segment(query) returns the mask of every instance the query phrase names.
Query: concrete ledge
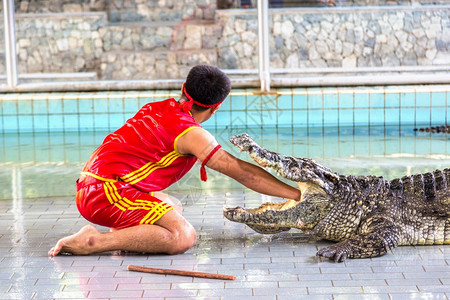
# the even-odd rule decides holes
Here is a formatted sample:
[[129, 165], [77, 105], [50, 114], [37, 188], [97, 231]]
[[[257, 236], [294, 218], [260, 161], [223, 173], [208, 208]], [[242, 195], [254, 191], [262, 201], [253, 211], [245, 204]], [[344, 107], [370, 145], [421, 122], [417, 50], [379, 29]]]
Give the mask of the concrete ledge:
[[391, 75], [387, 74], [367, 75], [358, 74], [360, 75], [338, 76], [312, 76], [300, 78], [286, 77], [277, 76], [272, 78], [271, 85], [274, 87], [311, 87], [318, 86], [322, 87], [339, 86], [363, 86], [384, 85], [388, 86], [393, 85], [438, 84], [450, 84], [450, 73], [445, 74], [418, 74], [410, 75], [412, 74]]
[[107, 19], [107, 13], [105, 12], [90, 12], [68, 13], [64, 13], [60, 12], [62, 13], [33, 13], [19, 14], [15, 14], [15, 19], [21, 19], [34, 18], [32, 19], [38, 18], [59, 19], [71, 18], [90, 17], [94, 17], [103, 18]]
[[[303, 68], [279, 69], [271, 68], [270, 70], [271, 74], [290, 74], [300, 76], [303, 74], [309, 74], [346, 73], [350, 74], [353, 73], [382, 73], [405, 72], [423, 73], [424, 72], [450, 72], [450, 65], [445, 65], [441, 66], [404, 66], [382, 67], [367, 67], [345, 68], [335, 68], [331, 67], [327, 68]], [[223, 71], [230, 75], [258, 74], [258, 69], [234, 69], [236, 70], [228, 69], [230, 70], [223, 69]]]
[[[23, 79], [24, 80], [63, 80], [61, 79], [68, 80], [98, 80], [98, 78], [97, 73], [93, 72], [82, 72], [78, 73], [37, 73], [19, 74], [18, 77], [19, 80]], [[4, 75], [0, 75], [0, 80], [6, 80], [6, 76]]]
[[[392, 12], [405, 11], [423, 11], [438, 10], [449, 9], [450, 5], [442, 4], [436, 5], [410, 5], [374, 6], [358, 6], [336, 7], [301, 7], [279, 8], [269, 8], [269, 15], [276, 15], [280, 14], [287, 15], [317, 13], [363, 13], [384, 12], [388, 11]], [[232, 16], [257, 15], [257, 9], [224, 9], [222, 10], [215, 10], [217, 15]]]

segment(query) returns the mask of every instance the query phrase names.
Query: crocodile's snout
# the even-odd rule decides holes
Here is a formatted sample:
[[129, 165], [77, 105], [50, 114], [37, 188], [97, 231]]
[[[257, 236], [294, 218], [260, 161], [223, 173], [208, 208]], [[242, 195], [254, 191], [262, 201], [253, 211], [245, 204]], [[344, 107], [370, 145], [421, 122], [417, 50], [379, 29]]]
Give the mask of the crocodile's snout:
[[[231, 221], [249, 224], [274, 227], [279, 226], [285, 226], [294, 227], [298, 226], [299, 222], [294, 211], [299, 202], [293, 200], [289, 200], [282, 203], [265, 203], [257, 208], [248, 208], [246, 209], [239, 206], [234, 208], [224, 208], [223, 213], [226, 218]], [[291, 220], [293, 216], [296, 220]]]
[[224, 208], [223, 213], [228, 220], [236, 222], [244, 223], [255, 231], [262, 234], [272, 234], [290, 230], [290, 228], [302, 225], [302, 221], [296, 220], [297, 223], [290, 221], [282, 215], [283, 211], [291, 209], [293, 199], [287, 202], [278, 204], [272, 203], [266, 203], [255, 209], [238, 207], [232, 208]]
[[254, 141], [248, 134], [244, 133], [245, 134], [236, 135], [230, 138], [230, 141], [233, 145], [238, 147], [240, 151], [247, 151], [253, 146], [257, 144]]
[[239, 206], [234, 208], [230, 208], [224, 207], [223, 210], [223, 214], [227, 219], [231, 221], [238, 222], [242, 223], [246, 221], [245, 215], [246, 216], [247, 215], [248, 217], [248, 213], [241, 207]]

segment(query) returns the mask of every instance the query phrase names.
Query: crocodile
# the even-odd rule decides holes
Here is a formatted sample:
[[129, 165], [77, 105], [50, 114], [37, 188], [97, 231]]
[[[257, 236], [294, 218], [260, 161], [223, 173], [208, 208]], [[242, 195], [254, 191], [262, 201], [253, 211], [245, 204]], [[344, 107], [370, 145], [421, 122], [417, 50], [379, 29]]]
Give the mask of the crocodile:
[[414, 128], [414, 131], [424, 132], [437, 133], [450, 133], [450, 125], [440, 125], [442, 126], [437, 126], [418, 128]]
[[271, 234], [298, 228], [313, 241], [328, 240], [336, 243], [318, 250], [317, 256], [341, 262], [349, 258], [368, 258], [381, 256], [397, 246], [416, 245], [450, 244], [450, 169], [446, 169], [389, 180], [379, 176], [364, 176], [342, 175], [323, 166], [311, 159], [282, 155], [259, 146], [247, 133], [231, 137], [230, 141], [242, 151], [248, 152], [251, 158], [261, 166], [274, 169], [280, 176], [297, 183], [302, 195], [300, 201], [290, 200], [278, 203], [265, 203], [257, 208], [246, 208], [240, 207], [224, 208], [223, 214], [228, 220], [244, 223], [258, 233]]

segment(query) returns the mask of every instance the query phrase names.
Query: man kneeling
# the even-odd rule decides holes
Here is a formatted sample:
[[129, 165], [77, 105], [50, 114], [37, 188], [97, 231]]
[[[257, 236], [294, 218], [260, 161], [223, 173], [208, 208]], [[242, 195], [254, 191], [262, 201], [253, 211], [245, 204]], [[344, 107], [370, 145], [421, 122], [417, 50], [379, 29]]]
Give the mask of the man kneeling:
[[230, 177], [258, 192], [273, 196], [299, 200], [301, 191], [280, 181], [258, 166], [241, 160], [223, 150], [214, 137], [199, 125], [211, 117], [219, 108], [230, 92], [231, 86], [229, 78], [218, 68], [205, 65], [200, 65], [191, 69], [182, 88], [182, 94], [179, 100], [172, 99], [146, 104], [120, 128], [107, 136], [100, 147], [96, 149], [85, 165], [77, 182], [76, 205], [82, 216], [92, 223], [111, 228], [110, 232], [101, 233], [93, 225], [86, 225], [76, 234], [60, 239], [49, 252], [50, 257], [63, 252], [75, 254], [88, 254], [116, 250], [136, 252], [176, 254], [184, 252], [196, 244], [196, 233], [194, 228], [182, 215], [182, 210], [166, 195], [160, 192], [184, 176], [199, 159], [202, 163], [201, 170], [202, 180], [206, 180], [205, 165]]

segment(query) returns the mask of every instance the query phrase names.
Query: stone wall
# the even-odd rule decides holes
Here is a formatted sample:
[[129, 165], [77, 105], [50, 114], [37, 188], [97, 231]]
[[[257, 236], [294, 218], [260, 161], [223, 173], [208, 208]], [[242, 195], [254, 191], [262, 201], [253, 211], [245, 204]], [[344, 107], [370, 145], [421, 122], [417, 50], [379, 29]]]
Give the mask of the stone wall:
[[[440, 65], [450, 65], [450, 6], [445, 7], [411, 8], [407, 7], [359, 9], [330, 9], [325, 11], [293, 9], [287, 11], [271, 13], [270, 34], [270, 59], [272, 68], [315, 68], [338, 67], [350, 68], [361, 67], [423, 66]], [[256, 68], [257, 40], [255, 33], [257, 26], [256, 18], [252, 15], [232, 14], [224, 12], [219, 14], [218, 18], [223, 25], [223, 33], [218, 45], [219, 60], [225, 68]]]
[[[213, 64], [223, 69], [257, 69], [257, 22], [256, 9], [242, 10], [216, 10], [213, 19], [203, 17], [198, 19], [192, 18], [169, 21], [116, 23], [109, 20], [106, 13], [23, 14], [15, 16], [19, 73], [60, 72], [96, 72], [99, 79], [174, 79], [183, 78], [191, 66], [201, 63]], [[310, 9], [300, 8], [270, 10], [270, 55], [271, 67], [292, 69], [301, 68], [344, 67], [342, 68], [413, 66], [450, 66], [450, 5], [410, 7], [402, 6], [391, 7]], [[4, 74], [4, 41], [0, 38], [0, 74]], [[3, 32], [3, 22], [0, 22], [0, 32]]]
[[[160, 79], [181, 78], [186, 76], [187, 72], [193, 65], [202, 63], [218, 65], [217, 51], [215, 46], [222, 32], [222, 27], [211, 20], [182, 20], [178, 22], [146, 22], [110, 23], [104, 13], [74, 13], [70, 14], [36, 14], [16, 15], [16, 32], [19, 73], [97, 72], [99, 79]], [[4, 72], [4, 43], [3, 38], [0, 42], [0, 74]], [[3, 31], [3, 22], [0, 26], [0, 31]]]
[[77, 15], [73, 14], [69, 17], [62, 16], [58, 17], [51, 15], [34, 15], [32, 14], [17, 18], [16, 29], [17, 50], [18, 58], [18, 73], [53, 73], [93, 71], [100, 69], [100, 60], [104, 52], [103, 47], [104, 40], [99, 35], [100, 29], [105, 27], [106, 23], [104, 14], [94, 14], [90, 13]]

